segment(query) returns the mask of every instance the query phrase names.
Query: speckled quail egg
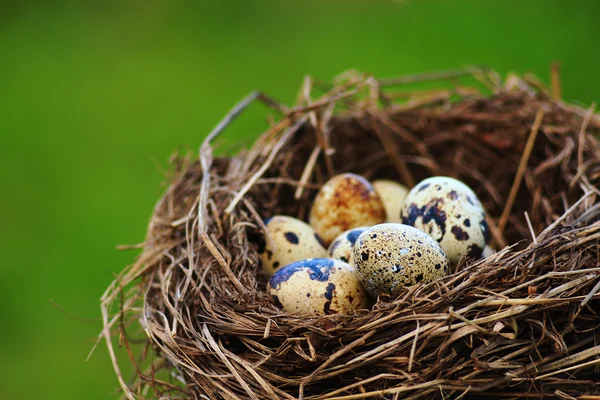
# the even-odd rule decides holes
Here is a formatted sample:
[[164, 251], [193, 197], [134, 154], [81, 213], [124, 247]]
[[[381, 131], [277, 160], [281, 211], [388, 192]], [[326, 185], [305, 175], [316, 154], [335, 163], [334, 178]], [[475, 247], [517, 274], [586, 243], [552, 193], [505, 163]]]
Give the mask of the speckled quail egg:
[[402, 224], [390, 223], [384, 223], [372, 227], [364, 231], [357, 239], [354, 249], [354, 260], [358, 278], [369, 293], [374, 297], [384, 294], [396, 296], [402, 287], [416, 284], [420, 282], [427, 283], [446, 275], [449, 270], [449, 262], [440, 245], [429, 235], [413, 227]]
[[361, 233], [370, 227], [359, 227], [344, 232], [337, 237], [331, 244], [328, 249], [328, 253], [331, 258], [343, 261], [353, 266], [353, 251], [356, 240]]
[[309, 222], [322, 239], [328, 245], [339, 235], [343, 232], [350, 229], [363, 226], [369, 226], [380, 223], [385, 222], [386, 216], [384, 205], [370, 183], [363, 177], [349, 173], [345, 173], [335, 176], [322, 186], [314, 201], [311, 209]]
[[279, 268], [291, 263], [309, 258], [320, 257], [327, 257], [327, 250], [313, 228], [301, 220], [287, 216], [275, 216], [264, 221], [267, 229], [264, 245], [259, 250], [263, 271], [269, 278]]
[[415, 227], [427, 233], [437, 240], [453, 265], [457, 264], [464, 255], [474, 258], [480, 257], [488, 239], [489, 232], [484, 209], [474, 192], [465, 184], [455, 179], [447, 177], [432, 177], [422, 181], [411, 190], [405, 200], [402, 210], [402, 223]]
[[365, 290], [361, 285], [357, 277], [355, 268], [344, 262], [327, 258], [313, 258], [292, 263], [278, 270], [269, 281], [268, 290], [276, 306], [289, 313], [296, 314], [317, 314], [322, 315], [342, 313], [347, 313], [352, 310], [368, 308], [368, 296]]
[[387, 217], [387, 222], [396, 223], [400, 223], [401, 219], [400, 215], [402, 206], [405, 198], [408, 193], [408, 188], [395, 181], [382, 179], [384, 180], [376, 180], [371, 184], [383, 202]]

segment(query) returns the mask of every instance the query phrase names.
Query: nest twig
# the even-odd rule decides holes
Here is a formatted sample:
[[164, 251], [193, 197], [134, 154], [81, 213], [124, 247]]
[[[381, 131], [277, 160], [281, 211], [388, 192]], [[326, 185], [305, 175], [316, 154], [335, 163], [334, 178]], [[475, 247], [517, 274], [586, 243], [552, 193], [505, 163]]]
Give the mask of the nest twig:
[[[355, 73], [347, 74], [333, 87], [306, 78], [295, 106], [288, 107], [258, 92], [239, 103], [203, 142], [198, 159], [187, 155], [175, 157], [169, 188], [156, 205], [139, 260], [119, 274], [102, 298], [103, 333], [126, 398], [267, 399], [455, 398], [524, 397], [594, 398], [600, 394], [600, 346], [595, 339], [600, 330], [600, 203], [600, 145], [595, 138], [600, 132], [600, 116], [557, 99], [558, 78], [551, 93], [534, 80], [512, 76], [503, 82], [492, 70], [472, 69], [383, 80]], [[488, 212], [493, 246], [500, 250], [486, 260], [462, 262], [455, 274], [429, 284], [406, 288], [396, 300], [380, 299], [370, 311], [310, 318], [285, 314], [273, 305], [265, 292], [266, 279], [260, 274], [258, 248], [263, 236], [262, 218], [279, 213], [305, 218], [318, 187], [334, 173], [350, 171], [373, 178], [392, 178], [411, 184], [430, 175], [449, 175], [462, 180], [474, 188]], [[229, 123], [254, 101], [260, 101], [281, 116], [256, 142], [252, 148], [233, 157], [214, 157], [211, 144]], [[135, 375], [129, 382], [122, 376], [113, 337], [116, 333], [134, 367]], [[430, 79], [450, 79], [452, 84], [435, 91], [407, 91], [404, 85]], [[136, 348], [132, 337], [141, 327], [146, 337]]]

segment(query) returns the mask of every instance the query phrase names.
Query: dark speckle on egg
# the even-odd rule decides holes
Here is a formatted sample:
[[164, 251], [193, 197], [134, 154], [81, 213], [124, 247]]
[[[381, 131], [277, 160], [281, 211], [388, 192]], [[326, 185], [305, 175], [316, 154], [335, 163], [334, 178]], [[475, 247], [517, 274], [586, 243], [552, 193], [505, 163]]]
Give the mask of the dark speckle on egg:
[[471, 226], [470, 222], [470, 218], [469, 220], [468, 218], [464, 220], [464, 224], [466, 227], [470, 227]]
[[363, 261], [365, 261], [369, 259], [369, 253], [365, 251], [361, 253], [361, 257]]
[[333, 297], [333, 293], [336, 287], [335, 284], [334, 284], [330, 282], [327, 286], [325, 291], [324, 296], [327, 300], [324, 305], [324, 313], [327, 315], [333, 313], [335, 313], [331, 309], [331, 304]]
[[451, 200], [457, 200], [459, 197], [458, 193], [454, 190], [448, 192], [447, 197]]
[[479, 222], [480, 228], [484, 236], [486, 244], [489, 240], [489, 231], [487, 222], [484, 216], [480, 222], [480, 224]]
[[331, 301], [333, 297], [333, 291], [335, 290], [336, 286], [336, 285], [330, 282], [327, 286], [326, 289], [324, 296], [327, 300]]
[[291, 244], [295, 244], [295, 245], [299, 243], [299, 239], [297, 235], [295, 233], [291, 232], [285, 232], [284, 234], [286, 238]]
[[410, 226], [414, 226], [418, 218], [422, 218], [422, 222], [424, 225], [428, 224], [432, 221], [437, 225], [441, 233], [440, 237], [435, 239], [439, 241], [443, 239], [445, 233], [447, 216], [443, 209], [444, 200], [440, 198], [433, 198], [426, 204], [419, 208], [415, 203], [408, 205], [408, 211], [403, 214], [403, 223]]
[[430, 185], [429, 183], [425, 183], [423, 184], [418, 187], [418, 191], [420, 192], [428, 188]]
[[273, 295], [272, 297], [274, 305], [280, 309], [283, 309], [283, 306], [280, 301], [278, 297], [279, 296]]
[[475, 259], [480, 258], [483, 253], [483, 248], [482, 248], [475, 244], [471, 244], [469, 247], [468, 254], [469, 257]]
[[355, 244], [356, 240], [361, 233], [366, 229], [364, 228], [360, 228], [358, 229], [354, 229], [350, 231], [347, 235], [347, 238], [349, 242], [353, 245]]
[[469, 239], [469, 236], [467, 232], [463, 230], [458, 226], [452, 226], [451, 231], [454, 235], [457, 240], [461, 241], [465, 241]]

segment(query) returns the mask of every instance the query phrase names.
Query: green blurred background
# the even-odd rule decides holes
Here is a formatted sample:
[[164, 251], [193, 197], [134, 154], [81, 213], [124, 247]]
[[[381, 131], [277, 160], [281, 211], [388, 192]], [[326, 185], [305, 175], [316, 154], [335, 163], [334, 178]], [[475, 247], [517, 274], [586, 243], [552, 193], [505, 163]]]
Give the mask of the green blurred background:
[[[564, 96], [587, 104], [600, 99], [599, 63], [600, 5], [598, 1], [525, 0], [301, 1], [225, 1], [201, 2], [141, 0], [81, 1], [0, 1], [0, 176], [4, 182], [0, 203], [1, 245], [0, 288], [0, 396], [4, 399], [116, 399], [116, 382], [103, 344], [87, 364], [84, 360], [101, 328], [98, 320], [83, 322], [67, 317], [48, 302], [49, 297], [76, 316], [98, 318], [98, 299], [117, 271], [134, 259], [136, 252], [117, 252], [116, 244], [142, 242], [152, 206], [162, 191], [160, 167], [180, 144], [194, 148], [234, 102], [257, 87], [287, 102], [291, 102], [305, 73], [327, 80], [342, 71], [354, 67], [383, 77], [440, 69], [455, 69], [471, 64], [486, 64], [503, 73], [533, 71], [546, 81], [550, 61], [561, 61]], [[248, 117], [237, 122], [229, 133], [229, 138], [252, 138], [264, 127], [264, 110], [256, 105]]]

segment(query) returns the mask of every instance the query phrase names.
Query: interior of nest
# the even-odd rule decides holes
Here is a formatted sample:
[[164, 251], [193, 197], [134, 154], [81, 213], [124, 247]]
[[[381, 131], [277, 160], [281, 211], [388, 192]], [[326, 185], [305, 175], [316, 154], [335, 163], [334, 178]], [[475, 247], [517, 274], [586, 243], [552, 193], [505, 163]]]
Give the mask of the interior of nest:
[[[351, 172], [361, 175], [371, 181], [378, 179], [393, 179], [409, 187], [430, 176], [450, 176], [462, 181], [475, 191], [487, 212], [491, 235], [490, 243], [495, 250], [510, 246], [514, 250], [523, 248], [578, 200], [585, 192], [578, 183], [578, 144], [575, 139], [583, 119], [555, 103], [532, 97], [525, 92], [505, 92], [489, 98], [468, 98], [448, 109], [434, 108], [401, 109], [382, 112], [360, 112], [331, 120], [328, 138], [329, 157], [322, 150], [313, 165], [310, 161], [319, 140], [309, 124], [300, 129], [293, 141], [280, 153], [261, 181], [274, 183], [252, 186], [249, 197], [263, 218], [279, 214], [295, 216], [306, 221], [314, 198], [320, 186], [336, 173]], [[592, 140], [579, 156], [588, 161], [598, 150], [592, 135], [599, 128], [595, 126], [585, 130], [585, 141]]]

